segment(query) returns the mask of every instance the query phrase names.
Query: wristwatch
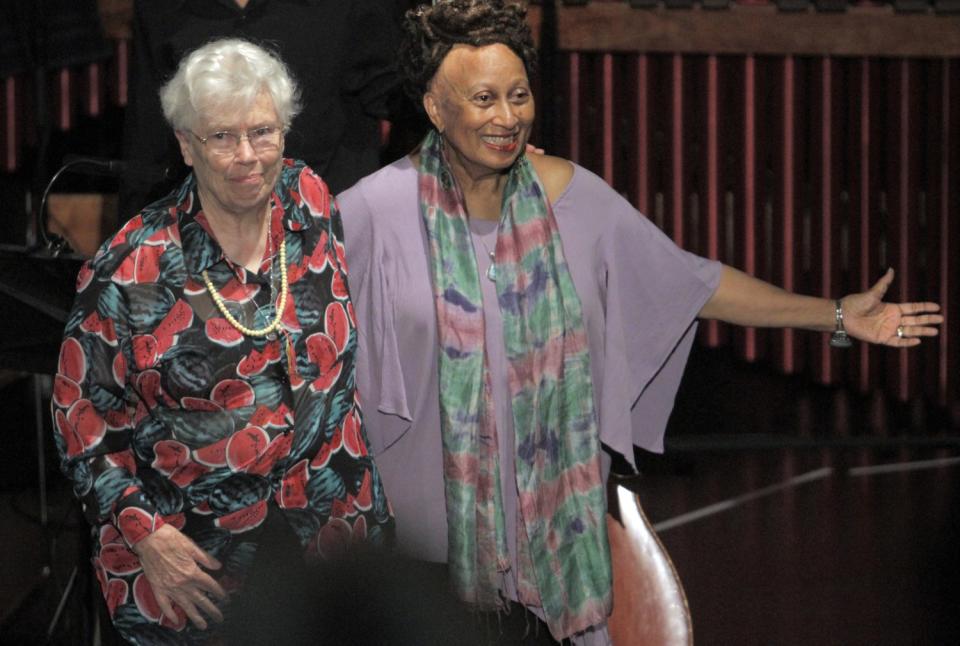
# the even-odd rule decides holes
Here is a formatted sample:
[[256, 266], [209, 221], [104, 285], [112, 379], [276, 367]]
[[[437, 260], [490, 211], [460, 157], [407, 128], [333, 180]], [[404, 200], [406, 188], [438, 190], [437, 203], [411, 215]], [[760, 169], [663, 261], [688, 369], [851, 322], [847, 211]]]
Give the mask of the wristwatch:
[[830, 339], [830, 346], [840, 348], [848, 348], [852, 346], [852, 341], [844, 329], [843, 320], [843, 313], [841, 299], [835, 299], [835, 329], [832, 333]]

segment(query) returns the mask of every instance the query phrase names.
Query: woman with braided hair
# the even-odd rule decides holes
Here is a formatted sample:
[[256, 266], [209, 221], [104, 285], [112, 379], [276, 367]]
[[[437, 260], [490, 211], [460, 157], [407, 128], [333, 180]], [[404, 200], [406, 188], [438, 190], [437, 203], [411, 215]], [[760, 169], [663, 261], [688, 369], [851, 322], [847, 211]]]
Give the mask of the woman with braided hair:
[[408, 88], [434, 125], [415, 152], [366, 178], [339, 196], [359, 332], [358, 386], [365, 402], [365, 422], [398, 522], [399, 546], [412, 557], [445, 564], [458, 597], [480, 609], [505, 609], [516, 603], [533, 610], [546, 624], [552, 637], [580, 644], [609, 644], [605, 623], [612, 604], [610, 558], [605, 526], [605, 483], [613, 453], [632, 461], [634, 445], [661, 452], [664, 429], [699, 317], [748, 326], [789, 327], [843, 333], [866, 342], [907, 348], [936, 333], [941, 320], [936, 303], [885, 303], [882, 299], [894, 276], [890, 271], [869, 291], [833, 300], [791, 294], [726, 266], [682, 251], [596, 175], [563, 158], [524, 154], [536, 110], [529, 79], [537, 61], [523, 6], [496, 0], [450, 0], [408, 11], [400, 57]]

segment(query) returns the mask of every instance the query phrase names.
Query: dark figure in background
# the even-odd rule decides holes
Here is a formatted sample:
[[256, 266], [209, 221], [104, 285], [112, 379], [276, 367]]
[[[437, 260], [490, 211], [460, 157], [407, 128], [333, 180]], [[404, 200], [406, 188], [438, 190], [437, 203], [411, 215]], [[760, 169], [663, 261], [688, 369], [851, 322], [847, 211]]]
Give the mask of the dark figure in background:
[[[553, 643], [544, 627], [537, 627], [534, 614], [519, 611], [494, 617], [481, 617], [459, 601], [450, 591], [444, 568], [407, 559], [394, 554], [365, 552], [320, 565], [316, 574], [294, 579], [303, 586], [285, 599], [277, 598], [269, 584], [247, 588], [249, 600], [256, 599], [257, 616], [270, 618], [269, 622], [257, 621], [237, 612], [224, 628], [224, 642], [230, 646], [262, 646], [267, 643], [288, 646], [451, 646], [509, 646], [515, 644], [534, 646]], [[277, 626], [283, 626], [283, 638], [279, 639]]]
[[[158, 91], [173, 75], [182, 56], [203, 44], [222, 37], [241, 37], [275, 50], [288, 66], [303, 90], [303, 110], [292, 125], [285, 144], [288, 156], [304, 161], [321, 175], [335, 194], [380, 166], [380, 119], [392, 115], [400, 120], [413, 113], [401, 96], [395, 63], [399, 37], [399, 21], [403, 0], [135, 0], [130, 95], [124, 134], [124, 159], [133, 167], [143, 169], [170, 168], [175, 180], [154, 184], [131, 177], [120, 186], [119, 220], [131, 218], [146, 204], [166, 194], [186, 174], [174, 136], [164, 127]], [[401, 107], [399, 116], [392, 107]]]

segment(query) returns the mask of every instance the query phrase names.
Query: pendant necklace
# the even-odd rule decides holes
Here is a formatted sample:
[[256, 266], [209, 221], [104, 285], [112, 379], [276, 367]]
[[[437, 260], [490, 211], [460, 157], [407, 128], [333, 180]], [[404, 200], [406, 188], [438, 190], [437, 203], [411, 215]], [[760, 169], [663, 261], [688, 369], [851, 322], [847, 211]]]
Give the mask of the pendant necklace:
[[484, 249], [487, 253], [490, 263], [485, 273], [486, 277], [492, 282], [496, 282], [495, 251], [491, 251], [483, 239], [479, 237], [477, 237]]

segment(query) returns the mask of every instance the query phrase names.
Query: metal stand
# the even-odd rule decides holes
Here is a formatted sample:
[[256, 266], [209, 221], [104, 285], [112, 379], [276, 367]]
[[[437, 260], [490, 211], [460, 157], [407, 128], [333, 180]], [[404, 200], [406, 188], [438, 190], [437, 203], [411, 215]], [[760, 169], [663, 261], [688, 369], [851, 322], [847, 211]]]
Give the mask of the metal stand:
[[[45, 435], [44, 423], [45, 413], [43, 405], [46, 375], [35, 374], [31, 377], [33, 408], [36, 434], [37, 480], [39, 503], [38, 515], [42, 541], [42, 548], [46, 558], [41, 568], [41, 586], [55, 586], [57, 579], [54, 570], [56, 565], [57, 541], [66, 523], [71, 508], [66, 510], [59, 526], [55, 528], [51, 527], [46, 464]], [[47, 626], [43, 643], [51, 644], [73, 593], [80, 589], [77, 585], [83, 578], [80, 568], [83, 561], [82, 556], [80, 561], [74, 564], [57, 602], [52, 616]], [[88, 634], [75, 635], [79, 643], [86, 644], [90, 643]]]

